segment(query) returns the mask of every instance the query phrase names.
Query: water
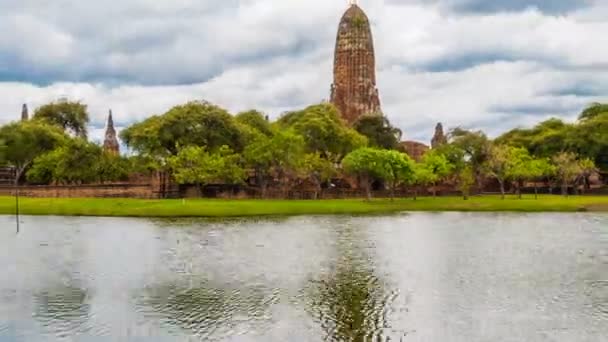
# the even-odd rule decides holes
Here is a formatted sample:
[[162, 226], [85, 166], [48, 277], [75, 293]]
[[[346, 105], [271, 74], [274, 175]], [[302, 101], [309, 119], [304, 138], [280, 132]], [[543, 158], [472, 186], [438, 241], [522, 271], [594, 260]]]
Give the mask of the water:
[[515, 214], [419, 213], [379, 217], [305, 217], [280, 219], [212, 221], [204, 220], [160, 220], [98, 218], [25, 217], [20, 235], [14, 235], [13, 217], [0, 217], [0, 308], [0, 341], [577, 341], [606, 341], [608, 326], [608, 214]]

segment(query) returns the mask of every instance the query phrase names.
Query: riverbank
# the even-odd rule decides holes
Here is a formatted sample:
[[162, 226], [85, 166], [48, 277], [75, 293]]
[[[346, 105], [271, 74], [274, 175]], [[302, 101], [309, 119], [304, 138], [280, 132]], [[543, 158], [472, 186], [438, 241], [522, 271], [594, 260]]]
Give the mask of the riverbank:
[[[20, 198], [20, 214], [25, 215], [94, 216], [133, 217], [217, 217], [311, 215], [393, 213], [403, 211], [470, 211], [487, 212], [491, 211], [504, 212], [570, 212], [585, 211], [608, 212], [608, 196], [582, 196], [565, 198], [560, 196], [541, 196], [537, 199], [527, 195], [521, 200], [511, 196], [504, 200], [497, 196], [476, 196], [466, 201], [459, 197], [423, 197], [415, 201], [410, 198], [404, 199], [377, 199], [370, 201], [356, 199], [304, 201], [270, 200], [222, 200], [214, 199], [160, 200], [73, 198]], [[0, 214], [11, 215], [15, 213], [15, 197], [0, 197]]]

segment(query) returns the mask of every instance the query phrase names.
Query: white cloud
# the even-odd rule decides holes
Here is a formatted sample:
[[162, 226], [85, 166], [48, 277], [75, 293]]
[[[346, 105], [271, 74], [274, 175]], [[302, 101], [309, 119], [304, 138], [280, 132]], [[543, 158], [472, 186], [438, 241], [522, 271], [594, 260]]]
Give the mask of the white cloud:
[[[100, 136], [108, 108], [112, 108], [119, 127], [165, 111], [174, 105], [195, 99], [208, 99], [234, 112], [256, 107], [275, 117], [282, 112], [326, 99], [329, 95], [335, 31], [345, 3], [321, 0], [206, 0], [153, 1], [133, 0], [94, 2], [59, 0], [48, 2], [25, 0], [18, 2], [0, 2], [0, 30], [17, 34], [0, 36], [0, 108], [0, 124], [18, 118], [21, 104], [26, 101], [32, 108], [63, 95], [89, 103], [94, 125], [91, 136]], [[532, 124], [551, 115], [572, 119], [583, 106], [592, 101], [605, 100], [608, 91], [608, 40], [608, 20], [596, 13], [608, 13], [608, 8], [598, 2], [582, 7], [527, 9], [518, 5], [501, 10], [460, 11], [457, 5], [449, 10], [433, 1], [368, 1], [361, 1], [373, 24], [378, 68], [378, 84], [385, 113], [411, 138], [429, 141], [435, 122], [443, 121], [447, 127], [462, 126], [484, 129], [493, 134], [521, 125]]]

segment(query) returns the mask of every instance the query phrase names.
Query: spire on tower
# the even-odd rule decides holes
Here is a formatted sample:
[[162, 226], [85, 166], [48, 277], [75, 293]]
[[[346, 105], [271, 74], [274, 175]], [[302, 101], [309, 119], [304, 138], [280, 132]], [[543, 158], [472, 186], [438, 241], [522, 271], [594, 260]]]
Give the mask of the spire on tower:
[[23, 121], [27, 121], [29, 118], [29, 113], [27, 104], [23, 104], [22, 108], [21, 119]]
[[112, 110], [110, 108], [107, 121], [107, 125], [105, 134], [105, 138], [103, 147], [105, 151], [115, 155], [119, 155], [119, 145], [114, 126], [112, 114]]

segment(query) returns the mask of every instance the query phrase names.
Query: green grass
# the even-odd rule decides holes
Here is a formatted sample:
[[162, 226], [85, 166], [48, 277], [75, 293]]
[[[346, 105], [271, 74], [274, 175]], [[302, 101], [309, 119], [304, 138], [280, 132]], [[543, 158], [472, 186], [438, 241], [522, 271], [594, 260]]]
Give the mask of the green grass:
[[[20, 212], [24, 215], [102, 216], [137, 217], [234, 217], [274, 215], [278, 216], [295, 215], [358, 214], [389, 213], [403, 211], [481, 211], [545, 212], [608, 211], [608, 196], [583, 196], [566, 198], [559, 196], [540, 196], [538, 200], [526, 195], [522, 200], [510, 196], [503, 200], [498, 196], [478, 196], [466, 201], [458, 197], [420, 198], [416, 201], [410, 199], [378, 199], [367, 201], [358, 199], [336, 200], [302, 201], [274, 200], [227, 200], [205, 199], [166, 200], [110, 199], [76, 198], [20, 198]], [[0, 197], [0, 214], [15, 214], [15, 199], [11, 197]]]

